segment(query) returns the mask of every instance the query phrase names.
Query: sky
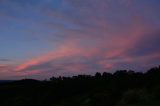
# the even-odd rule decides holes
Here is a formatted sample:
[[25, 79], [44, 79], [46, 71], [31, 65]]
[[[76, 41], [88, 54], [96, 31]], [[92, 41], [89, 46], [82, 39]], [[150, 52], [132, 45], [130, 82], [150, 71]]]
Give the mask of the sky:
[[0, 0], [0, 80], [9, 79], [21, 79], [25, 78], [44, 79], [49, 78], [52, 76], [72, 76], [80, 74], [89, 74], [93, 75], [97, 72], [115, 72], [116, 70], [131, 69], [137, 71], [143, 72], [148, 69], [155, 66], [160, 65], [160, 0]]

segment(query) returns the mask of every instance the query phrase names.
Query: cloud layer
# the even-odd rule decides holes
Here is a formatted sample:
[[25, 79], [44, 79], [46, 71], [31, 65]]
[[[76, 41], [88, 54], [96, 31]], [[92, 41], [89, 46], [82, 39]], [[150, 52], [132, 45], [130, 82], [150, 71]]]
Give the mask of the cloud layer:
[[[104, 71], [108, 71], [112, 72], [118, 69], [134, 69], [138, 71], [143, 71], [148, 68], [152, 66], [159, 65], [160, 53], [159, 43], [160, 37], [160, 25], [159, 20], [160, 16], [158, 13], [159, 7], [156, 0], [151, 1], [147, 0], [142, 0], [140, 3], [139, 0], [85, 0], [87, 1], [77, 0], [56, 0], [36, 1], [30, 0], [26, 2], [22, 0], [22, 2], [16, 1], [14, 2], [10, 0], [2, 1], [1, 5], [3, 6], [0, 12], [1, 20], [16, 21], [18, 26], [20, 23], [27, 28], [23, 30], [22, 35], [27, 37], [24, 41], [28, 42], [33, 40], [34, 42], [33, 46], [28, 46], [32, 52], [30, 53], [35, 55], [22, 60], [22, 62], [18, 62], [15, 64], [8, 64], [7, 66], [3, 64], [0, 65], [0, 73], [3, 73], [3, 77], [10, 75], [14, 78], [16, 77], [21, 78], [27, 77], [36, 78], [40, 79], [47, 78], [53, 75], [57, 76], [62, 75], [89, 74], [93, 74], [97, 71], [103, 72]], [[6, 5], [10, 5], [10, 9], [6, 10], [3, 9]], [[12, 10], [11, 9], [16, 6], [16, 9]], [[11, 15], [11, 11], [16, 13], [12, 14]], [[7, 67], [13, 66], [11, 69]], [[37, 52], [33, 50], [38, 50]], [[5, 74], [5, 69], [7, 71]]]

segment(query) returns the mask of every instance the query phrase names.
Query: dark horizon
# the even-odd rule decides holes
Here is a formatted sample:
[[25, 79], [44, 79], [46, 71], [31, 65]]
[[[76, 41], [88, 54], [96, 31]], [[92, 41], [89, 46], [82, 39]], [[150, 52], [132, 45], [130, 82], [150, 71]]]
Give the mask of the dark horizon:
[[[90, 74], [86, 74], [84, 73], [71, 75], [65, 76], [66, 75], [63, 76], [59, 75], [61, 76], [50, 75], [49, 77], [42, 79], [38, 79], [30, 77], [24, 76], [23, 78], [19, 78], [11, 79], [13, 78], [5, 79], [0, 79], [0, 81], [14, 81], [26, 79], [33, 79], [42, 81], [47, 80], [49, 80], [51, 76], [52, 78], [53, 76], [58, 78], [59, 77], [71, 77], [81, 75], [89, 75], [94, 76], [97, 72], [101, 73], [101, 74], [105, 72], [109, 73], [113, 74], [118, 71], [122, 70], [131, 71], [144, 73], [151, 69], [151, 68], [155, 68], [153, 67], [150, 68], [146, 69], [148, 70], [140, 71], [141, 70], [138, 71], [130, 69], [118, 69], [112, 72], [104, 71], [104, 72], [98, 71], [94, 73]], [[159, 64], [159, 66], [160, 66], [160, 65]]]
[[160, 66], [154, 67], [144, 73], [124, 70], [119, 70], [112, 74], [107, 72], [101, 73], [97, 72], [94, 76], [86, 75], [80, 75], [72, 77], [59, 77], [57, 78], [53, 76], [47, 81], [40, 81], [32, 79], [26, 79], [5, 83], [0, 84], [0, 106], [159, 106], [160, 104]]
[[2, 81], [2, 83], [5, 82], [10, 82], [22, 80], [30, 80], [45, 81], [51, 81], [49, 80], [53, 77], [58, 79], [59, 78], [64, 78], [62, 77], [67, 78], [72, 78], [80, 76], [88, 76], [92, 77], [96, 75], [97, 73], [103, 75], [105, 73], [113, 75], [118, 72], [121, 71], [119, 72], [123, 71], [121, 72], [128, 72], [126, 73], [130, 72], [144, 74], [151, 70], [158, 68], [160, 69], [160, 65], [153, 67], [151, 67], [148, 69], [144, 71], [138, 71], [130, 69], [118, 69], [112, 72], [104, 71], [105, 72], [100, 72], [98, 71], [92, 74], [79, 74], [67, 76], [63, 76], [59, 75], [61, 76], [50, 75], [50, 77], [42, 79], [35, 79], [31, 77], [32, 78], [30, 78], [26, 76], [24, 78], [18, 79], [0, 79], [0, 85]]

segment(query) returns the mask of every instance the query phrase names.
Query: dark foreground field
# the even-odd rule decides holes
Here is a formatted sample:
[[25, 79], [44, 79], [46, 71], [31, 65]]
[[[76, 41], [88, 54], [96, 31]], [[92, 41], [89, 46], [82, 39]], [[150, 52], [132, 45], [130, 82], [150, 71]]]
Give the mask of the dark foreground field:
[[98, 73], [94, 76], [85, 75], [81, 75], [72, 77], [57, 77], [59, 78], [52, 77], [50, 81], [40, 81], [28, 79], [23, 80], [19, 81], [4, 83], [0, 84], [0, 106], [160, 106], [160, 67], [156, 67], [149, 70], [145, 73], [137, 73], [133, 71], [129, 71], [123, 70], [118, 71], [113, 74], [103, 72], [103, 74]]

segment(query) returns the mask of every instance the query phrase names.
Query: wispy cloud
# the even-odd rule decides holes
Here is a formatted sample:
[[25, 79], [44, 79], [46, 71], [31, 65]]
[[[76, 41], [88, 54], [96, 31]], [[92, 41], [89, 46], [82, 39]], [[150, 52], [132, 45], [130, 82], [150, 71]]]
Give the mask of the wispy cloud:
[[[24, 27], [22, 33], [17, 38], [21, 35], [28, 37], [23, 41], [28, 42], [21, 47], [29, 47], [29, 51], [24, 52], [30, 52], [37, 55], [32, 56], [28, 59], [22, 60], [24, 62], [14, 64], [13, 71], [15, 76], [28, 76], [33, 77], [38, 76], [42, 78], [53, 75], [71, 75], [76, 74], [87, 73], [91, 74], [97, 71], [108, 71], [112, 72], [116, 69], [125, 68], [134, 68], [142, 71], [152, 65], [160, 64], [158, 60], [160, 51], [159, 46], [159, 29], [160, 27], [158, 15], [159, 12], [157, 4], [155, 8], [151, 8], [156, 3], [155, 1], [143, 0], [140, 2], [137, 0], [88, 0], [84, 1], [80, 0], [57, 0], [53, 1], [49, 0], [45, 1], [39, 0], [34, 1], [34, 0], [18, 2], [16, 1], [7, 0], [7, 1], [1, 3], [5, 8], [0, 11], [1, 19], [5, 20], [8, 25], [12, 25], [8, 22], [16, 21], [16, 25], [11, 27], [11, 28], [15, 29], [19, 28]], [[32, 40], [34, 41], [31, 47], [28, 43]], [[10, 5], [10, 8], [6, 9], [5, 5]], [[13, 10], [10, 9], [16, 6]], [[37, 47], [39, 48], [36, 54]], [[15, 37], [17, 33], [13, 34]], [[1, 59], [0, 61], [6, 61]], [[16, 43], [20, 41], [19, 39]], [[17, 51], [21, 49], [16, 49]], [[6, 68], [4, 66], [3, 70]]]

